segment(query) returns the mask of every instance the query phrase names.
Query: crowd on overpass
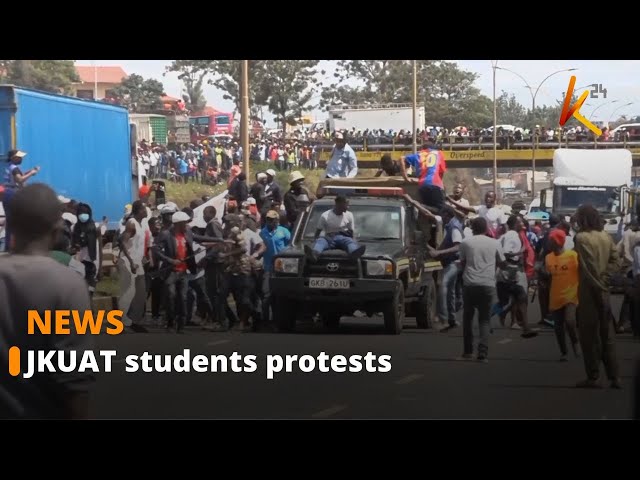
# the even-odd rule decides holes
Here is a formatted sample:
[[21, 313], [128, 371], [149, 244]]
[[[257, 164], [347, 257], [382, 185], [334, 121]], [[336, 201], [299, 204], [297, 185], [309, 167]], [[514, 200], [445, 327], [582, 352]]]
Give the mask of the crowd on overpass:
[[[508, 126], [498, 126], [496, 132], [497, 140], [500, 148], [517, 147], [518, 143], [531, 143], [534, 139], [538, 143], [583, 142], [640, 141], [640, 128], [620, 129], [613, 135], [608, 127], [602, 128], [602, 133], [597, 139], [593, 132], [580, 125], [573, 127], [547, 126], [541, 125], [533, 129]], [[450, 128], [432, 126], [416, 130], [416, 140], [419, 145], [428, 140], [440, 145], [473, 144], [484, 144], [493, 143], [493, 127], [482, 128], [470, 126], [461, 126]], [[342, 132], [353, 146], [370, 145], [389, 145], [410, 147], [414, 140], [411, 128], [396, 130], [370, 129], [358, 129], [354, 127]], [[313, 145], [325, 145], [330, 143], [336, 132], [323, 128], [296, 129], [284, 135], [281, 131], [256, 136], [253, 140], [257, 142], [303, 142]]]

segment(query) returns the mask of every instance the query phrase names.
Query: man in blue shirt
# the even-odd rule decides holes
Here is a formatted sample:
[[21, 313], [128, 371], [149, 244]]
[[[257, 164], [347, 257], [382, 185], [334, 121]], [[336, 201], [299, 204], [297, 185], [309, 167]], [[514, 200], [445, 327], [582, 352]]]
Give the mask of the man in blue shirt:
[[347, 144], [343, 134], [338, 131], [335, 135], [335, 145], [333, 149], [331, 158], [327, 164], [325, 175], [326, 178], [336, 178], [343, 177], [352, 178], [357, 175], [357, 159], [354, 150]]
[[291, 240], [291, 234], [289, 230], [279, 225], [279, 221], [280, 217], [279, 213], [273, 210], [269, 210], [266, 215], [266, 225], [260, 232], [260, 236], [264, 242], [266, 249], [263, 255], [262, 306], [262, 319], [265, 324], [269, 323], [271, 319], [270, 314], [270, 287], [269, 283], [273, 268], [274, 257], [288, 246]]
[[444, 205], [441, 210], [442, 219], [445, 226], [445, 237], [437, 250], [428, 245], [429, 252], [432, 257], [440, 260], [443, 266], [442, 277], [442, 281], [439, 292], [438, 311], [438, 316], [443, 325], [446, 323], [449, 325], [444, 327], [442, 331], [448, 331], [458, 326], [456, 319], [456, 283], [458, 279], [459, 261], [459, 246], [462, 241], [464, 236], [463, 232], [464, 228], [454, 209], [448, 205]]

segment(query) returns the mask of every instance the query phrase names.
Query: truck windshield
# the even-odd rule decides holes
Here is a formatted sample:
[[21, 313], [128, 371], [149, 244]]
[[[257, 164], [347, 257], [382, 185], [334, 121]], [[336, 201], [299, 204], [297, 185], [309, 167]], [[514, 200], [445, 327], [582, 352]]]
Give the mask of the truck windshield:
[[586, 204], [590, 204], [602, 213], [616, 213], [619, 203], [615, 187], [579, 186], [564, 186], [554, 188], [554, 200], [555, 210], [561, 212], [574, 211], [580, 206]]
[[[356, 233], [356, 238], [360, 240], [399, 240], [401, 237], [401, 212], [399, 207], [395, 206], [363, 205], [350, 205], [349, 210], [353, 213]], [[303, 240], [312, 240], [319, 223], [320, 217], [323, 213], [333, 208], [332, 206], [325, 205], [313, 207], [305, 227], [303, 235]]]

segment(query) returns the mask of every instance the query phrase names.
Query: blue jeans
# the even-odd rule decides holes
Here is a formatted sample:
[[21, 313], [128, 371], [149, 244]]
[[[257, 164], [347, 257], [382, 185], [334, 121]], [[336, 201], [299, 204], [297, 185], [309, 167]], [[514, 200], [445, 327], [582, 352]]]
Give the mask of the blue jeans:
[[319, 254], [326, 250], [335, 249], [343, 250], [350, 254], [358, 248], [358, 244], [353, 238], [339, 234], [327, 237], [319, 237], [314, 244], [313, 251]]
[[442, 272], [442, 283], [440, 287], [437, 309], [438, 317], [442, 323], [448, 322], [449, 326], [454, 326], [456, 322], [456, 284], [458, 280], [458, 275], [459, 271], [457, 266], [454, 262], [446, 266], [445, 266]]

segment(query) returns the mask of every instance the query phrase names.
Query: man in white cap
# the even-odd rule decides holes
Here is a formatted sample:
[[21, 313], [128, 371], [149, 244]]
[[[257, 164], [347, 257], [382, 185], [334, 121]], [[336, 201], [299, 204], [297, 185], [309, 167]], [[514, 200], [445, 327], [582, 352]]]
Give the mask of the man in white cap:
[[7, 154], [7, 158], [8, 166], [5, 168], [3, 182], [3, 193], [2, 197], [3, 207], [6, 215], [5, 222], [5, 244], [6, 251], [9, 251], [11, 244], [11, 235], [10, 226], [11, 220], [9, 212], [9, 206], [12, 198], [19, 189], [23, 188], [27, 180], [39, 172], [40, 167], [34, 167], [23, 174], [19, 166], [28, 153], [18, 150], [10, 150]]
[[265, 172], [260, 172], [255, 175], [256, 181], [250, 188], [249, 191], [250, 196], [254, 198], [255, 200], [258, 212], [261, 212], [265, 199], [265, 188], [267, 180], [267, 176]]
[[278, 210], [283, 201], [281, 187], [275, 182], [276, 172], [272, 169], [270, 169], [265, 172], [267, 176], [267, 180], [265, 186], [265, 199], [261, 213], [266, 214], [267, 210], [274, 209]]
[[182, 333], [186, 321], [188, 284], [189, 278], [188, 273], [197, 274], [197, 268], [194, 254], [193, 241], [193, 233], [186, 226], [191, 220], [187, 213], [180, 211], [172, 214], [172, 227], [168, 230], [164, 230], [159, 234], [153, 247], [161, 262], [160, 268], [161, 276], [165, 282], [167, 300], [166, 304], [167, 330], [176, 327], [176, 333]]
[[335, 135], [335, 144], [329, 161], [326, 168], [325, 175], [326, 178], [334, 178], [345, 177], [352, 178], [357, 175], [357, 158], [354, 151], [346, 142], [344, 135], [338, 131]]
[[168, 230], [172, 227], [172, 215], [178, 211], [177, 205], [173, 203], [169, 202], [160, 206], [159, 207], [161, 223], [161, 231]]
[[288, 221], [291, 227], [293, 227], [300, 213], [304, 211], [310, 204], [314, 198], [310, 191], [304, 186], [304, 175], [299, 171], [293, 171], [289, 177], [290, 190], [285, 193], [284, 198], [284, 204]]

